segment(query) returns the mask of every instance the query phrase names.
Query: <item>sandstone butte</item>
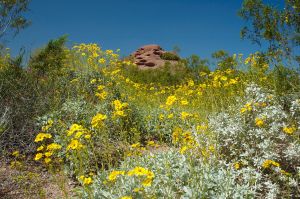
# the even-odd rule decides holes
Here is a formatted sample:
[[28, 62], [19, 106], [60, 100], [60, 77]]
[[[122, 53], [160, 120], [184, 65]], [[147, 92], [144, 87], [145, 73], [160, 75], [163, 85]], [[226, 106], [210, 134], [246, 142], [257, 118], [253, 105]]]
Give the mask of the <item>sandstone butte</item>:
[[[164, 66], [166, 62], [168, 62], [172, 65], [176, 64], [177, 62], [178, 61], [170, 60], [165, 60], [161, 58], [162, 55], [168, 51], [163, 50], [160, 46], [155, 44], [150, 44], [152, 45], [146, 45], [139, 48], [134, 52], [130, 55], [133, 59], [133, 61], [138, 67], [139, 68], [143, 70], [148, 69], [153, 69], [158, 68]], [[174, 54], [176, 54], [172, 52], [168, 52]]]

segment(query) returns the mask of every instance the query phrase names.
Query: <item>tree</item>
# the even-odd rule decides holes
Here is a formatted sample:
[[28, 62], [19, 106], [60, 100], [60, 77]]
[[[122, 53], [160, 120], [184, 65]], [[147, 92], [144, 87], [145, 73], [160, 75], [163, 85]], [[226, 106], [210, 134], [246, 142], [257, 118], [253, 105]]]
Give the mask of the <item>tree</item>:
[[224, 50], [221, 50], [217, 51], [212, 54], [212, 58], [214, 58], [217, 62], [217, 69], [221, 70], [232, 69], [233, 69], [237, 66], [236, 55], [234, 55], [230, 56], [228, 52]]
[[206, 72], [210, 72], [209, 68], [209, 64], [207, 59], [202, 59], [198, 56], [193, 54], [194, 55], [190, 55], [192, 56], [186, 58], [185, 60], [185, 64], [190, 68], [193, 70], [197, 71], [201, 72], [199, 71]]
[[[268, 42], [268, 47], [267, 54], [276, 59], [289, 58], [293, 57], [293, 49], [299, 47], [300, 43], [300, 0], [285, 0], [283, 8], [276, 7], [269, 5], [264, 4], [262, 0], [244, 0], [242, 7], [239, 12], [239, 16], [243, 19], [248, 23], [241, 31], [242, 38], [246, 38], [257, 44], [261, 46], [261, 45]], [[293, 58], [297, 59], [297, 55]]]
[[65, 62], [67, 54], [66, 50], [65, 45], [67, 41], [67, 36], [62, 36], [57, 39], [53, 40], [50, 40], [47, 45], [43, 48], [37, 51], [30, 59], [29, 64], [29, 68], [33, 71], [39, 76], [53, 75], [55, 74], [56, 75], [60, 74]]
[[14, 36], [19, 33], [22, 29], [26, 28], [30, 23], [22, 14], [23, 14], [28, 11], [28, 5], [30, 0], [0, 0], [0, 38], [3, 42], [4, 37], [11, 34]]

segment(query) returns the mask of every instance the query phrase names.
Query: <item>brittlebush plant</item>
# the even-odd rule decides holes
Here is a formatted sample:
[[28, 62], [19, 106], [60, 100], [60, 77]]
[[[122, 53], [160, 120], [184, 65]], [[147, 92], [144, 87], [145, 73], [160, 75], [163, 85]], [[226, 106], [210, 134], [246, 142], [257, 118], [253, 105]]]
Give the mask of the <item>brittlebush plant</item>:
[[281, 97], [273, 82], [277, 80], [265, 59], [256, 53], [242, 61], [242, 56], [232, 57], [235, 65], [229, 68], [224, 67], [210, 72], [201, 71], [196, 75], [192, 75], [183, 68], [173, 71], [174, 75], [181, 78], [173, 82], [164, 81], [148, 81], [132, 62], [119, 59], [118, 51], [104, 50], [96, 44], [80, 44], [73, 47], [70, 51], [69, 69], [67, 73], [66, 98], [60, 105], [39, 118], [39, 132], [35, 138], [36, 146], [35, 159], [50, 168], [57, 164], [63, 166], [82, 186], [80, 193], [83, 198], [210, 198], [297, 197], [299, 193], [299, 119], [299, 101], [296, 93], [287, 100]]

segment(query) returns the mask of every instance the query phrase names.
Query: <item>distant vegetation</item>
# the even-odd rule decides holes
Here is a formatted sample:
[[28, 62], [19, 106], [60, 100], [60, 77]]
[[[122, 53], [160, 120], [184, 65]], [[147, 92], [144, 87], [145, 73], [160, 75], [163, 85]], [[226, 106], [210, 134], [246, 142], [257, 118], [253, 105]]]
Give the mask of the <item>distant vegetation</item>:
[[162, 54], [161, 57], [162, 59], [167, 60], [171, 60], [176, 61], [180, 60], [180, 57], [177, 55], [173, 53], [167, 52], [166, 52]]

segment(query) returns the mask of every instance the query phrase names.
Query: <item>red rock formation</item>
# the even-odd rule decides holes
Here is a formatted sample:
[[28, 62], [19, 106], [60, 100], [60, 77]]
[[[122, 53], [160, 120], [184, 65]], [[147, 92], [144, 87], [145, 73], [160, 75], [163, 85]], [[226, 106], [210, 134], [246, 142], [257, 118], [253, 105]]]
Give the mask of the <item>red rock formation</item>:
[[[151, 45], [147, 45], [140, 48], [130, 55], [133, 57], [134, 61], [135, 64], [141, 69], [157, 68], [163, 66], [167, 61], [161, 58], [161, 55], [166, 52], [158, 45], [153, 44]], [[172, 64], [176, 64], [178, 62], [176, 61], [168, 61], [169, 62]]]

